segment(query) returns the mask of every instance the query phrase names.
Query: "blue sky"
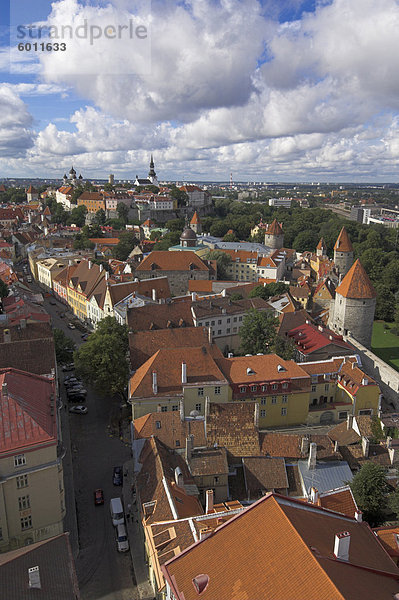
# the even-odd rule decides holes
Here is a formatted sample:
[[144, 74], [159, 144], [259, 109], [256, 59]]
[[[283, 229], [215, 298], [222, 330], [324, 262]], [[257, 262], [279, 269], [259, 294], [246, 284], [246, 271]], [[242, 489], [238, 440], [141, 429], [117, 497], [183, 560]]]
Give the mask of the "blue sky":
[[[278, 181], [396, 181], [399, 150], [399, 77], [397, 68], [399, 11], [397, 0], [325, 0], [315, 1], [285, 0], [189, 0], [185, 2], [130, 0], [93, 1], [63, 0], [12, 0], [11, 15], [8, 2], [0, 1], [1, 82], [0, 89], [0, 176], [59, 177], [72, 162], [86, 176], [105, 176], [110, 172], [126, 180], [148, 170], [148, 156], [153, 151], [160, 179], [227, 180], [231, 171], [235, 180]], [[17, 52], [13, 37], [9, 49], [8, 25], [27, 24], [40, 21], [56, 27], [68, 23], [76, 27], [85, 20], [101, 28], [102, 36], [100, 40], [69, 43], [66, 53]], [[103, 32], [108, 28], [130, 22], [146, 28], [146, 40], [134, 37], [111, 41]], [[150, 6], [151, 23], [142, 9]]]

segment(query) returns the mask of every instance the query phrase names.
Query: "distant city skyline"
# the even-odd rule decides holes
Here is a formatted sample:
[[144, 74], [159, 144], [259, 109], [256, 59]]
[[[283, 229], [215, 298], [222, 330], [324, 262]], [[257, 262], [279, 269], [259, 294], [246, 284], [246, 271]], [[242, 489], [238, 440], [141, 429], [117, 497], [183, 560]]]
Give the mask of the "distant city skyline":
[[[0, 177], [59, 178], [72, 165], [88, 179], [105, 178], [112, 172], [117, 179], [129, 180], [147, 175], [151, 152], [159, 180], [198, 181], [230, 181], [262, 181], [286, 183], [316, 182], [393, 183], [399, 180], [399, 75], [397, 70], [399, 6], [395, 0], [248, 0], [193, 0], [184, 4], [168, 0], [152, 0], [150, 16], [144, 0], [35, 0], [18, 0], [0, 15]], [[66, 49], [45, 50], [47, 42], [63, 43], [58, 34], [64, 27]], [[57, 31], [58, 38], [37, 37], [41, 26], [44, 31]], [[68, 26], [76, 39], [68, 38]]]

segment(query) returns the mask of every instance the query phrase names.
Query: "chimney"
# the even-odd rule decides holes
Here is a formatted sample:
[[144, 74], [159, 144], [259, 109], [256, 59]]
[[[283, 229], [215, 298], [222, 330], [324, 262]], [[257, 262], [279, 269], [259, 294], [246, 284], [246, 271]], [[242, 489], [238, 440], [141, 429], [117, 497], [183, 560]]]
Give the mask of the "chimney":
[[195, 302], [197, 300], [197, 296], [196, 292], [192, 292], [191, 294], [192, 302]]
[[158, 413], [162, 412], [162, 409], [161, 404], [158, 404], [157, 407], [157, 411]]
[[3, 383], [2, 386], [2, 395], [3, 397], [7, 397], [8, 395], [8, 388], [7, 383]]
[[319, 494], [318, 489], [312, 486], [310, 492], [310, 500], [312, 504], [318, 504], [319, 496]]
[[91, 269], [92, 265], [92, 263], [89, 259], [88, 264], [88, 268]]
[[184, 414], [184, 404], [183, 399], [180, 399], [179, 406], [180, 418], [181, 422], [184, 422], [185, 419]]
[[44, 220], [44, 215], [43, 214], [39, 216], [41, 216], [41, 222], [45, 221]]
[[223, 289], [221, 293], [222, 297], [226, 297], [227, 294], [226, 289]]
[[157, 301], [157, 297], [156, 290], [155, 288], [152, 288], [152, 299], [155, 303]]
[[345, 531], [337, 534], [335, 536], [334, 550], [334, 554], [336, 558], [341, 560], [348, 561], [349, 559], [350, 536], [349, 532]]
[[367, 458], [369, 455], [369, 449], [370, 443], [368, 438], [364, 436], [362, 436], [362, 448], [363, 456]]
[[158, 393], [157, 376], [157, 375], [156, 371], [153, 371], [152, 374], [152, 385], [153, 393], [156, 394]]
[[310, 448], [308, 462], [308, 469], [310, 470], [315, 469], [316, 465], [317, 451], [317, 444], [313, 442], [310, 444]]
[[194, 443], [194, 437], [191, 433], [186, 439], [186, 443], [185, 458], [187, 463], [190, 463], [191, 460]]
[[338, 452], [339, 450], [339, 444], [337, 439], [334, 444], [334, 452]]
[[358, 508], [355, 512], [355, 518], [357, 522], [362, 522], [362, 511], [359, 509]]
[[206, 489], [206, 514], [208, 514], [213, 510], [214, 502], [214, 493], [212, 489], [208, 489], [207, 491]]
[[28, 568], [29, 588], [32, 588], [41, 589], [41, 584], [40, 577], [39, 566], [34, 566], [36, 567]]
[[254, 414], [254, 426], [257, 430], [259, 426], [259, 404], [257, 403], [255, 403]]
[[105, 280], [108, 281], [109, 279], [109, 272], [107, 271], [105, 271]]
[[101, 263], [99, 266], [99, 272], [101, 273], [103, 270], [103, 266]]
[[362, 384], [363, 386], [367, 386], [369, 382], [367, 378], [365, 376], [362, 380]]
[[353, 415], [348, 415], [347, 418], [347, 430], [349, 430], [353, 428]]
[[309, 439], [307, 436], [303, 436], [301, 440], [301, 455], [306, 457], [309, 451]]
[[181, 383], [183, 384], [187, 384], [187, 366], [185, 362], [183, 361], [181, 365]]
[[184, 486], [183, 475], [182, 471], [180, 467], [176, 467], [174, 471], [176, 485], [180, 487], [182, 487]]
[[390, 449], [392, 445], [392, 438], [391, 436], [387, 436], [386, 441], [386, 445], [388, 449]]
[[11, 342], [11, 334], [9, 329], [4, 329], [4, 333], [3, 335], [4, 343], [8, 343]]
[[210, 326], [208, 329], [208, 338], [209, 344], [212, 344], [212, 330]]

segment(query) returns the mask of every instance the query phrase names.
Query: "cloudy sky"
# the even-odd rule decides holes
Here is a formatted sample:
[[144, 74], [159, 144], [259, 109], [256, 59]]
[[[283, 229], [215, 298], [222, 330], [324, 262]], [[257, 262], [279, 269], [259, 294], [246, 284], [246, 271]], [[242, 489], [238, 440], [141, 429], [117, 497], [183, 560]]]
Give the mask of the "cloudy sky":
[[[9, 15], [4, 7], [8, 0], [1, 0], [0, 42], [0, 177], [24, 176], [59, 177], [72, 165], [86, 177], [105, 177], [111, 172], [124, 180], [146, 175], [151, 151], [160, 179], [207, 180], [228, 180], [231, 171], [236, 181], [399, 181], [399, 2], [395, 0], [151, 0], [34, 0], [12, 0]], [[40, 48], [40, 43], [66, 43], [65, 49], [50, 52]]]

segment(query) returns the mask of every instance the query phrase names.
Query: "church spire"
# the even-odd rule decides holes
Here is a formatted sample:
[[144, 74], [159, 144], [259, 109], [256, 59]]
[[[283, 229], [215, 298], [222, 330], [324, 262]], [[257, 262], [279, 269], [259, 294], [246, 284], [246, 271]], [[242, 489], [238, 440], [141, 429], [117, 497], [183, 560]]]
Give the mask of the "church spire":
[[150, 178], [155, 178], [156, 176], [155, 170], [154, 167], [153, 155], [151, 153], [150, 168], [148, 176]]

